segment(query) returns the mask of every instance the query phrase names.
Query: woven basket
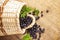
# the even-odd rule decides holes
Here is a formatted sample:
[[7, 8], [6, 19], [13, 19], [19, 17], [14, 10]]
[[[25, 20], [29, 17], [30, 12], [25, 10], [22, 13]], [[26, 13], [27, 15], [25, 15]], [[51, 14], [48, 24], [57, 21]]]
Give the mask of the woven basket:
[[[17, 34], [21, 34], [25, 33], [25, 30], [31, 27], [35, 24], [35, 17], [32, 15], [27, 14], [27, 16], [29, 16], [33, 19], [31, 24], [27, 27], [23, 29], [21, 29], [19, 19], [19, 15], [21, 10], [24, 5], [25, 5], [27, 4], [20, 2], [16, 1], [12, 0], [14, 1], [10, 0], [9, 1], [5, 1], [5, 2], [2, 6], [1, 8], [0, 6], [0, 11], [1, 11], [3, 12], [0, 12], [1, 13], [0, 16], [1, 23], [0, 24], [1, 24], [0, 27], [0, 33], [1, 31], [0, 36], [8, 35]], [[6, 4], [6, 2], [7, 2], [7, 3]], [[2, 9], [3, 9], [4, 10], [2, 10]]]

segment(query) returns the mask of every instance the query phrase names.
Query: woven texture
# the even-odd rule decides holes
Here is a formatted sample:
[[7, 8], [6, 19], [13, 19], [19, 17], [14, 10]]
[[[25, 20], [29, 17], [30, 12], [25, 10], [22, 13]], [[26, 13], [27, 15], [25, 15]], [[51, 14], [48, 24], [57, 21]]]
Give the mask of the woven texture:
[[[11, 0], [7, 1], [9, 0], [5, 1], [5, 5], [4, 3], [1, 8], [4, 8], [2, 9], [4, 10], [1, 9], [1, 13], [2, 11], [1, 15], [0, 20], [1, 18], [1, 23], [2, 27], [1, 25], [1, 30], [4, 35], [8, 35], [17, 34], [21, 34], [25, 33], [26, 29], [33, 27], [33, 26], [35, 23], [35, 17], [32, 15], [28, 14], [26, 15], [32, 18], [32, 23], [25, 28], [23, 29], [22, 30], [20, 26], [20, 22], [19, 18], [20, 12], [23, 6], [27, 4], [22, 2]], [[6, 4], [6, 2], [7, 2], [7, 3]], [[0, 35], [1, 35], [1, 34], [0, 33]]]
[[[1, 30], [0, 36], [1, 34], [2, 36], [7, 35], [16, 34], [20, 34], [21, 32], [19, 20], [19, 17], [20, 11], [23, 6], [24, 5], [26, 4], [16, 1], [7, 1], [9, 2], [4, 2], [6, 3], [2, 5], [0, 9], [1, 11], [0, 12], [2, 12], [0, 15], [1, 15], [0, 18], [1, 16], [0, 20], [1, 18], [2, 24], [0, 25], [4, 25], [0, 27], [2, 27]], [[2, 9], [3, 7], [3, 11]], [[13, 4], [12, 5], [12, 3], [13, 3]], [[3, 34], [4, 35], [2, 35], [2, 34]]]

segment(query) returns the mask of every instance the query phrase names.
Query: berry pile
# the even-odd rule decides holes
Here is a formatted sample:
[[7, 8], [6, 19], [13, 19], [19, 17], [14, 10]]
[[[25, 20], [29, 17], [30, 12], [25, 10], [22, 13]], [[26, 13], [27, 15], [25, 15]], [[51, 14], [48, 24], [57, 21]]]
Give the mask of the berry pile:
[[42, 32], [43, 34], [45, 29], [41, 29], [40, 25], [38, 25], [35, 23], [32, 28], [27, 29], [27, 32], [31, 34], [30, 35], [33, 39], [37, 39], [37, 34], [36, 33], [40, 34], [39, 35], [39, 36], [38, 40], [39, 40], [39, 39], [41, 35]]
[[[28, 16], [26, 16], [24, 17], [26, 18], [22, 17], [19, 18], [20, 22], [20, 27], [23, 28], [28, 27], [32, 22], [32, 18]], [[35, 16], [35, 18], [37, 21], [40, 17], [39, 16]], [[33, 14], [29, 13], [30, 14], [34, 16]]]
[[[28, 27], [32, 23], [32, 18], [28, 17], [27, 15], [28, 13], [31, 14], [31, 11], [32, 11], [32, 15], [34, 15], [34, 16], [38, 16], [39, 13], [39, 10], [36, 9], [36, 8], [32, 9], [32, 8], [25, 5], [25, 6], [23, 6], [21, 10], [19, 15], [20, 18], [19, 19], [20, 20], [20, 26], [22, 28]], [[39, 17], [35, 17], [37, 21], [39, 19]], [[33, 11], [32, 10], [33, 10]]]
[[20, 18], [20, 27], [23, 28], [24, 28], [28, 26], [32, 23], [32, 18], [28, 16], [24, 17], [26, 18]]
[[[20, 16], [19, 21], [20, 19], [20, 27], [23, 28], [27, 27], [31, 24], [33, 19], [31, 17], [27, 16], [27, 12], [28, 13], [34, 16], [36, 21], [40, 18], [38, 15], [39, 15], [39, 10], [35, 9], [34, 8], [32, 12], [29, 12], [33, 9], [32, 8], [25, 6], [23, 6], [23, 7], [20, 13], [21, 13]], [[27, 29], [27, 31], [26, 32], [30, 34], [30, 36], [34, 39], [40, 40], [41, 34], [42, 32], [43, 34], [45, 29], [40, 27], [41, 26], [36, 24], [38, 23], [35, 23], [32, 28]], [[41, 16], [42, 18], [43, 16], [43, 11], [41, 11]], [[37, 32], [39, 35], [39, 37], [37, 39], [38, 34], [37, 36]], [[46, 12], [48, 13], [48, 9]]]

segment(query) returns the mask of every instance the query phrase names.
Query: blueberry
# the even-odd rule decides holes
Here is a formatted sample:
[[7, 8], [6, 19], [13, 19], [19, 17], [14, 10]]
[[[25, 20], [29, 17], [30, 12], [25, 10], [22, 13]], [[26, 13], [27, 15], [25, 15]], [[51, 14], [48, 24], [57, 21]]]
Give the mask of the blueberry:
[[36, 18], [37, 21], [40, 17], [38, 16], [34, 18]]
[[30, 12], [29, 14], [31, 14]]
[[50, 10], [46, 10], [46, 13], [50, 12], [48, 11]]
[[37, 32], [37, 30], [32, 30], [35, 32]]
[[34, 24], [33, 28], [38, 29], [40, 26], [35, 23], [35, 26]]
[[40, 26], [41, 25], [36, 26], [39, 28]]
[[33, 39], [36, 39], [37, 37], [36, 33], [34, 36], [33, 34]]
[[36, 23], [32, 26], [36, 27], [37, 25], [37, 23]]
[[23, 24], [23, 26], [26, 26], [26, 24]]
[[28, 16], [24, 17], [26, 18], [20, 18], [19, 21], [20, 19], [20, 24], [21, 28], [24, 28], [29, 26], [32, 22], [32, 18], [31, 18]]
[[41, 17], [43, 17], [43, 14], [41, 12]]
[[42, 32], [43, 34], [44, 29], [40, 28], [40, 25], [37, 25], [37, 23], [35, 23], [32, 28], [27, 29], [28, 31], [26, 32], [29, 32], [31, 37], [34, 39], [38, 38], [37, 37], [37, 36], [36, 32], [37, 34], [38, 32], [39, 36], [38, 40], [40, 40], [41, 34]]
[[42, 31], [40, 27], [39, 30], [40, 33]]
[[31, 31], [30, 34], [32, 38], [35, 34], [36, 33]]
[[21, 27], [21, 28], [25, 28], [26, 26], [26, 24], [22, 24]]
[[25, 18], [20, 18], [21, 21], [25, 20], [23, 19]]
[[44, 33], [45, 29], [43, 28], [44, 29], [40, 28], [39, 27], [39, 31], [42, 33]]
[[41, 34], [39, 34], [38, 40], [40, 40]]
[[43, 11], [40, 12], [43, 13]]

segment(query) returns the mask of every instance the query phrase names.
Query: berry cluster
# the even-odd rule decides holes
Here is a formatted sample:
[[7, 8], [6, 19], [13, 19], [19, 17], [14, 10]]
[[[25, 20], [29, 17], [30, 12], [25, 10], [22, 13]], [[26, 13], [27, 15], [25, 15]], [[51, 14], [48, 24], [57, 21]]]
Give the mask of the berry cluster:
[[38, 25], [35, 23], [32, 28], [27, 29], [27, 32], [30, 33], [30, 34], [33, 39], [37, 39], [37, 34], [36, 33], [40, 34], [39, 35], [39, 36], [38, 40], [40, 37], [42, 32], [43, 34], [45, 29], [43, 27], [43, 29], [39, 26], [41, 25]]

